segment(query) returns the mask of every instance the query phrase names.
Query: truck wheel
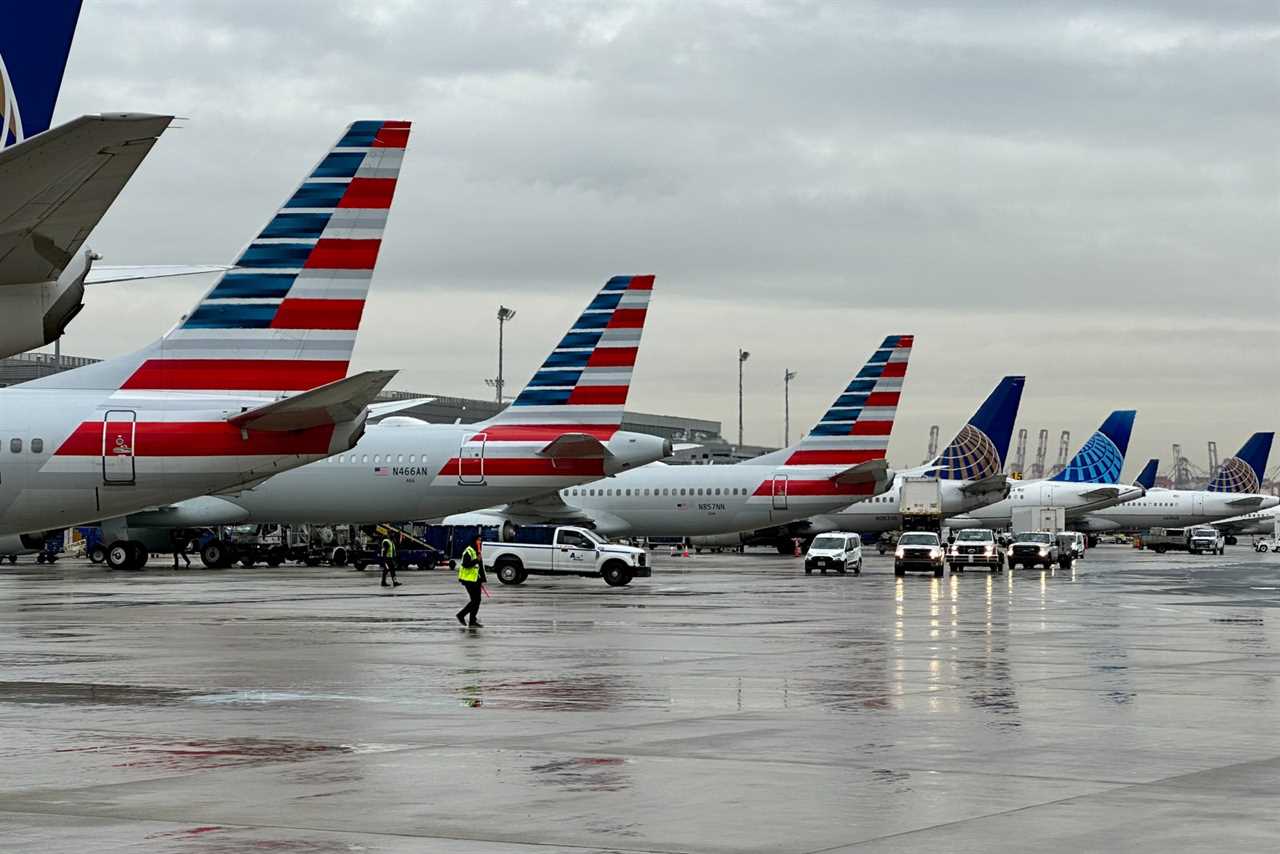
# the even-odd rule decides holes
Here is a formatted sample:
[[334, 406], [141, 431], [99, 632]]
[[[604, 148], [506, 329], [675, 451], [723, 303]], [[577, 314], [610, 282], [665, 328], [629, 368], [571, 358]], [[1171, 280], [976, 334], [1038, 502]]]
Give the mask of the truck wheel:
[[807, 575], [811, 575], [813, 571], [811, 566], [806, 566], [805, 569], [805, 574]]
[[200, 558], [205, 567], [212, 569], [221, 568], [229, 556], [223, 542], [216, 540], [212, 540], [200, 549]]
[[100, 564], [104, 562], [106, 558], [106, 546], [100, 543], [97, 543], [90, 547], [86, 555], [91, 562], [95, 564]]
[[342, 547], [338, 547], [333, 550], [331, 557], [331, 562], [334, 567], [346, 567], [348, 560], [348, 555], [346, 549]]
[[1225, 545], [1236, 545], [1238, 542], [1237, 538], [1233, 535], [1229, 535], [1224, 538]]
[[363, 571], [366, 567], [368, 565], [367, 561], [362, 558], [356, 558], [352, 564], [356, 570]]
[[309, 555], [304, 558], [304, 564], [309, 567], [318, 567], [322, 561], [319, 558]]
[[941, 578], [944, 574], [944, 570], [941, 568], [937, 568], [933, 570], [933, 576], [936, 578]]
[[499, 581], [505, 585], [518, 585], [524, 582], [527, 576], [519, 562], [514, 560], [503, 560], [496, 568], [496, 573]]
[[624, 586], [630, 583], [632, 579], [631, 573], [628, 567], [619, 562], [611, 562], [602, 567], [601, 574], [607, 584], [615, 587]]
[[894, 572], [895, 577], [905, 577], [905, 569], [895, 563]]
[[1161, 546], [1157, 546], [1152, 549], [1158, 554], [1162, 554], [1166, 551], [1165, 547]]
[[860, 558], [854, 566], [853, 574], [856, 576], [860, 576], [862, 572], [862, 561]]
[[253, 568], [256, 562], [252, 557], [246, 557], [239, 560], [242, 567], [247, 568]]

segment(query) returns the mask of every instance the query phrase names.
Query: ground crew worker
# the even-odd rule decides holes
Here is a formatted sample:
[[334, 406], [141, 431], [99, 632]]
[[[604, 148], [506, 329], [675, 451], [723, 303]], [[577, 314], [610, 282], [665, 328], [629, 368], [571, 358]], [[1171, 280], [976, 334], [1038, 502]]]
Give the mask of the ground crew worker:
[[[398, 550], [396, 544], [389, 533], [381, 541], [381, 558], [383, 568], [381, 582], [381, 586], [401, 586], [396, 577], [396, 572], [398, 560]], [[388, 573], [390, 576], [392, 584], [388, 584]]]
[[458, 571], [458, 579], [469, 595], [469, 603], [455, 615], [460, 624], [478, 628], [483, 626], [478, 620], [478, 614], [481, 598], [481, 588], [486, 579], [481, 550], [482, 540], [481, 534], [477, 533], [472, 542], [463, 552]]

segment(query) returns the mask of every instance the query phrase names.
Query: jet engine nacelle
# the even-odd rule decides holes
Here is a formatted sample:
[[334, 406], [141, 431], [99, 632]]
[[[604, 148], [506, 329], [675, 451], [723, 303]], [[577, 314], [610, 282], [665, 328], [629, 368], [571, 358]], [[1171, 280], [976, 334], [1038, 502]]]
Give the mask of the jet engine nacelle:
[[612, 436], [607, 444], [610, 455], [604, 459], [604, 471], [608, 477], [671, 456], [674, 452], [672, 441], [668, 438], [632, 432], [620, 431]]
[[70, 322], [83, 309], [84, 283], [95, 255], [87, 251], [70, 262], [56, 281], [0, 285], [0, 316], [6, 320], [0, 327], [0, 357], [7, 357], [52, 343], [61, 336]]

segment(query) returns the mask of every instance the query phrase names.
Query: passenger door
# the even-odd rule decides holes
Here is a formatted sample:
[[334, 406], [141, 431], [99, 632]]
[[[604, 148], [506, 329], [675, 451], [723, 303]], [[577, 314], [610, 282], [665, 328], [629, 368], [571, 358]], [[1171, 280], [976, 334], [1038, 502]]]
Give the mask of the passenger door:
[[577, 531], [562, 530], [557, 532], [557, 539], [554, 552], [555, 570], [561, 572], [594, 572], [596, 561], [596, 548], [594, 543]]
[[459, 455], [459, 484], [466, 485], [481, 485], [485, 483], [485, 451], [487, 439], [487, 433], [478, 433], [467, 436], [462, 442]]
[[775, 475], [772, 481], [772, 508], [775, 510], [784, 510], [788, 509], [788, 475]]
[[108, 410], [104, 415], [102, 441], [102, 471], [104, 484], [119, 485], [133, 485], [136, 481], [136, 412], [132, 410]]

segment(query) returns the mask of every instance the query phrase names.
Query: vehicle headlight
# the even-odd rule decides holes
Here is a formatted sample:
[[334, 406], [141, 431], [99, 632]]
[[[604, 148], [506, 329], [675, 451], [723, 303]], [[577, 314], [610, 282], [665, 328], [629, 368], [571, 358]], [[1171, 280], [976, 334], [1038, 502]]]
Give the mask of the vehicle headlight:
[[903, 547], [900, 546], [895, 549], [895, 558], [902, 559], [905, 555], [905, 551]]
[[930, 548], [930, 556], [933, 558], [941, 558], [943, 554], [942, 548], [934, 546]]
[[1039, 553], [1043, 556], [1047, 556], [1049, 552], [1049, 548], [1043, 545], [1039, 547]]
[[994, 553], [994, 547], [989, 544], [984, 546], [984, 555], [990, 555]]

